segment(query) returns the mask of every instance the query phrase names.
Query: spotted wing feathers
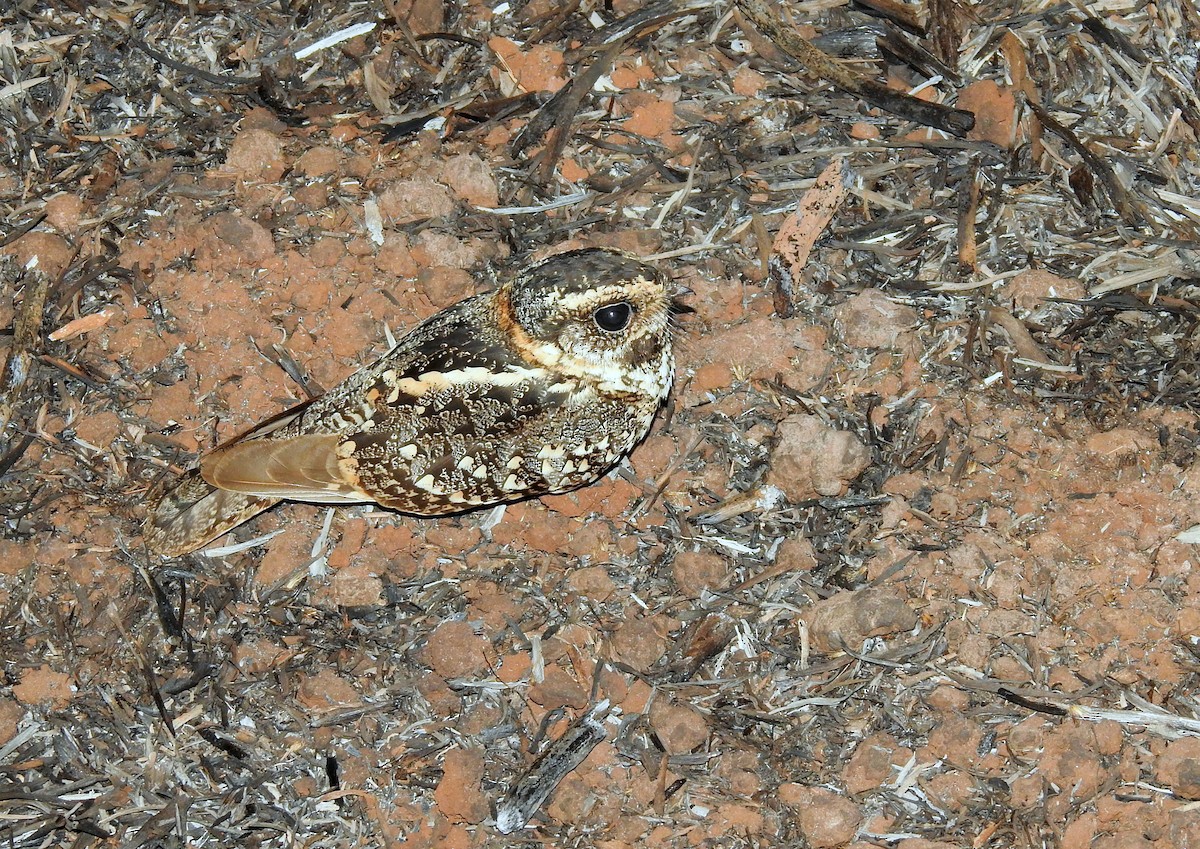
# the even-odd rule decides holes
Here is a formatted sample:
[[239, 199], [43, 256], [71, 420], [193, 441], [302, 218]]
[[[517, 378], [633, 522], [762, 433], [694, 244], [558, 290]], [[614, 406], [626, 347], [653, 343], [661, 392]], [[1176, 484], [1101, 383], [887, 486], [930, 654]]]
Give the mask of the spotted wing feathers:
[[548, 386], [542, 375], [518, 374], [499, 369], [485, 371], [459, 362], [455, 368], [419, 376], [416, 386], [411, 379], [403, 382], [412, 396], [401, 395], [401, 402], [380, 411], [371, 430], [348, 435], [341, 451], [355, 481], [377, 502], [392, 509], [429, 515], [455, 512], [486, 504], [512, 500], [546, 491], [546, 481], [540, 477], [521, 475], [509, 480], [521, 459], [509, 465], [519, 451], [516, 436], [545, 425], [547, 412], [566, 403], [566, 393]]

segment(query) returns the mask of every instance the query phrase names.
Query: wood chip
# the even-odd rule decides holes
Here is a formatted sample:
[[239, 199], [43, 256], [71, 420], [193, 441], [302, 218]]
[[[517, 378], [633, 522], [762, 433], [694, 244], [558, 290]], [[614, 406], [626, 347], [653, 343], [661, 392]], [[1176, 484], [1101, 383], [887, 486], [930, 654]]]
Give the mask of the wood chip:
[[71, 339], [106, 326], [119, 310], [111, 305], [103, 308], [94, 313], [82, 316], [71, 321], [49, 334], [48, 339], [55, 342]]
[[847, 161], [841, 157], [831, 162], [820, 174], [812, 187], [804, 195], [797, 209], [786, 218], [775, 237], [772, 247], [773, 253], [781, 258], [794, 278], [799, 277], [816, 242], [832, 220], [834, 214], [845, 197], [851, 176]]

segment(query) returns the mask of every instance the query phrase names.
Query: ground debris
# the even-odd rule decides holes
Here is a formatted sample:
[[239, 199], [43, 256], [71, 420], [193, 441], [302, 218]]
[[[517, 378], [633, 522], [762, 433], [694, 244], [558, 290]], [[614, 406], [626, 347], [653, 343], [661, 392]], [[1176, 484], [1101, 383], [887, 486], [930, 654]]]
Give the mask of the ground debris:
[[[7, 4], [0, 11], [0, 781], [0, 845], [439, 846], [896, 846], [1182, 845], [1195, 839], [1197, 569], [1200, 159], [1195, 4], [962, 3], [647, 3], [101, 3]], [[138, 532], [149, 496], [213, 446], [338, 382], [424, 318], [551, 249], [606, 245], [654, 258], [680, 287], [677, 390], [654, 432], [612, 476], [575, 493], [432, 522], [366, 509], [287, 504], [197, 556], [162, 564], [147, 557]]]

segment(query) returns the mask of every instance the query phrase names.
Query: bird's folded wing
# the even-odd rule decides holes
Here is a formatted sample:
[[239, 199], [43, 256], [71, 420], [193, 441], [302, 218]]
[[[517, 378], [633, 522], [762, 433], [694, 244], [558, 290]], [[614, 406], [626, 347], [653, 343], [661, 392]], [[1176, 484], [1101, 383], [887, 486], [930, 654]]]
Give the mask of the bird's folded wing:
[[230, 444], [216, 450], [201, 461], [200, 475], [210, 484], [221, 489], [266, 497], [334, 504], [364, 502], [374, 500], [344, 475], [336, 450], [344, 438], [337, 434], [309, 434], [277, 439], [250, 439]]

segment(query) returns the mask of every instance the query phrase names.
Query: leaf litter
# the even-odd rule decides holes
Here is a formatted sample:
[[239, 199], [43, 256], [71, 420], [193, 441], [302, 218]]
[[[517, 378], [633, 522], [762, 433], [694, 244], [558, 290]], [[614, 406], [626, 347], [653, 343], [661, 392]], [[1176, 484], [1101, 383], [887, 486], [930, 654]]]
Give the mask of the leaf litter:
[[[902, 846], [1184, 845], [1195, 837], [1197, 570], [1187, 530], [1196, 525], [1197, 147], [1200, 20], [1191, 4], [898, 3], [445, 5], [417, 1], [382, 4], [14, 4], [0, 13], [0, 355], [4, 356], [0, 484], [0, 834], [9, 846], [723, 845]], [[146, 494], [224, 437], [340, 378], [386, 347], [389, 336], [559, 243], [612, 245], [660, 258], [696, 312], [681, 318], [679, 387], [657, 430], [610, 479], [574, 494], [440, 522], [289, 504], [200, 557], [152, 564], [137, 535]], [[826, 445], [860, 445], [868, 466], [782, 437], [799, 420]], [[822, 492], [788, 492], [769, 472], [819, 466]], [[534, 750], [565, 751], [582, 728], [587, 741], [542, 785]], [[844, 195], [807, 219], [827, 168], [845, 174]]]

